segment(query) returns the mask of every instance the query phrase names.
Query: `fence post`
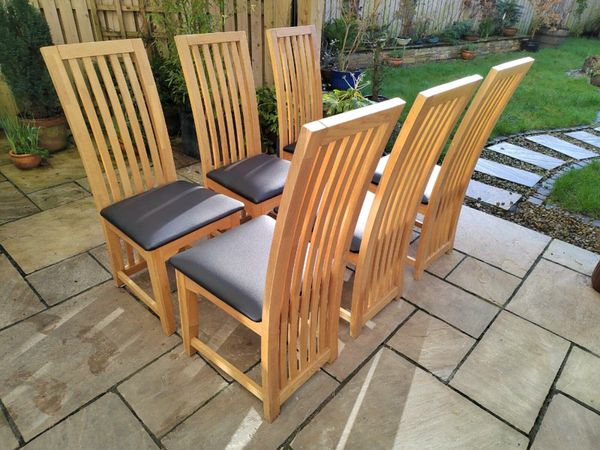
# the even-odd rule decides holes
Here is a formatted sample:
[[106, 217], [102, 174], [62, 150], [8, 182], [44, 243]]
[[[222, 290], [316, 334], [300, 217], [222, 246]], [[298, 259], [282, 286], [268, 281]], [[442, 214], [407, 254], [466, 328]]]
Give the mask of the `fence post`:
[[313, 24], [316, 26], [317, 34], [317, 42], [320, 43], [324, 11], [324, 0], [298, 0], [298, 25], [306, 25]]

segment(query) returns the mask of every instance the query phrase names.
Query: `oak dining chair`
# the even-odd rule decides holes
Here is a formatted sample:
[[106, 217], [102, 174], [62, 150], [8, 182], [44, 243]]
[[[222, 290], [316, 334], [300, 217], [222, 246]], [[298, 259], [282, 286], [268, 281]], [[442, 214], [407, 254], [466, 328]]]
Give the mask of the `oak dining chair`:
[[[281, 404], [323, 365], [337, 358], [339, 311], [345, 265], [344, 259], [372, 173], [404, 105], [401, 99], [392, 100], [307, 124], [302, 127], [277, 219], [264, 215], [253, 219], [234, 229], [174, 256], [170, 261], [176, 270], [184, 350], [191, 355], [197, 351], [231, 376], [263, 402], [265, 419], [270, 422], [278, 416]], [[261, 382], [257, 383], [198, 338], [199, 323], [196, 294], [203, 296], [261, 337]]]
[[320, 46], [315, 25], [300, 26], [270, 29], [266, 31], [266, 35], [272, 67], [277, 105], [279, 137], [279, 151], [282, 158], [290, 160], [293, 155], [300, 130], [303, 124], [323, 118], [323, 105], [319, 50]]
[[452, 251], [459, 217], [466, 192], [477, 161], [498, 119], [521, 82], [534, 62], [534, 58], [526, 57], [492, 67], [466, 112], [454, 136], [441, 166], [437, 166], [433, 176], [428, 183], [430, 189], [423, 201], [419, 206], [419, 212], [424, 218], [416, 223], [421, 228], [415, 258], [409, 257], [409, 263], [414, 266], [413, 275], [415, 279], [420, 279], [425, 269], [442, 255]]
[[[163, 332], [170, 336], [176, 329], [167, 271], [166, 261], [183, 248], [188, 247], [200, 238], [239, 224], [243, 203], [186, 181], [178, 181], [171, 147], [163, 113], [147, 55], [141, 39], [130, 39], [52, 46], [41, 49], [83, 163], [106, 240], [113, 278], [117, 285], [125, 285], [153, 311], [159, 316]], [[146, 268], [149, 273], [154, 298], [146, 293], [131, 277]]]
[[429, 89], [418, 94], [395, 142], [376, 193], [369, 192], [363, 204], [347, 258], [356, 267], [350, 309], [340, 308], [340, 316], [350, 323], [350, 335], [357, 338], [365, 323], [369, 320], [391, 301], [401, 297], [406, 260], [419, 204], [427, 183], [434, 167], [454, 126], [482, 79], [478, 74]]
[[191, 104], [199, 146], [202, 169], [207, 187], [242, 201], [248, 214], [254, 217], [267, 213], [279, 205], [290, 163], [273, 155], [261, 153], [261, 143], [256, 96], [246, 33], [242, 31], [175, 36], [175, 40]]

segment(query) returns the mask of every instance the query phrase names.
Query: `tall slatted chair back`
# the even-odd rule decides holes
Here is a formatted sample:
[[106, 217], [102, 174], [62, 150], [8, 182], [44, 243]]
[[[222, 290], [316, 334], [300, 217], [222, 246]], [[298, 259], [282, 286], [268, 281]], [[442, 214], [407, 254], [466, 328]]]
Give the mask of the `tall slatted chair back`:
[[430, 175], [453, 128], [482, 78], [475, 75], [423, 91], [417, 97], [402, 127], [384, 171], [369, 214], [358, 254], [351, 307], [351, 312], [341, 310], [342, 319], [350, 317], [351, 336], [358, 336], [363, 325], [389, 302], [401, 295], [405, 262], [419, 203]]
[[266, 33], [273, 72], [277, 103], [280, 153], [285, 157], [291, 155], [283, 151], [284, 147], [297, 142], [302, 125], [322, 118], [323, 111], [321, 78], [319, 56], [319, 44], [315, 25], [269, 29]]
[[176, 174], [172, 151], [162, 109], [146, 51], [141, 39], [131, 39], [89, 43], [58, 45], [41, 49], [83, 163], [98, 210], [127, 197], [176, 180]]
[[535, 60], [527, 57], [493, 67], [475, 96], [460, 125], [451, 143], [438, 176], [427, 206], [423, 206], [424, 218], [415, 261], [415, 277], [420, 277], [426, 267], [444, 253], [452, 250], [460, 212], [469, 182], [478, 159], [491, 132], [501, 114], [515, 91]]
[[246, 34], [242, 31], [175, 36], [175, 40], [192, 108], [199, 145], [202, 167], [204, 175], [212, 170], [261, 153], [261, 145], [255, 89]]
[[287, 398], [322, 365], [337, 358], [337, 340], [341, 294], [346, 254], [370, 180], [380, 156], [404, 105], [401, 99], [392, 100], [304, 125], [300, 133], [296, 155], [293, 159], [278, 216], [270, 254], [263, 312], [264, 331], [267, 335], [262, 348], [264, 399], [267, 418], [278, 411], [279, 404]]

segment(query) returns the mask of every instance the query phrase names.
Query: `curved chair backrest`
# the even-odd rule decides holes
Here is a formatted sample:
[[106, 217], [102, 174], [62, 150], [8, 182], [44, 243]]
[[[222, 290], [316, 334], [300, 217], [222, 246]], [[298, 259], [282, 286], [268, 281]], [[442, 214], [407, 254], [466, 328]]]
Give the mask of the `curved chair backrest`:
[[279, 134], [279, 145], [280, 151], [284, 146], [297, 142], [301, 127], [305, 124], [322, 118], [323, 110], [321, 78], [319, 56], [319, 44], [315, 25], [270, 29], [266, 31], [267, 39], [274, 77], [277, 103]]
[[163, 184], [177, 180], [172, 151], [163, 113], [147, 54], [141, 39], [130, 39], [88, 43], [60, 45], [42, 48], [42, 53], [67, 119], [86, 172], [97, 208], [101, 209], [124, 198]]
[[427, 208], [418, 245], [415, 271], [421, 271], [434, 259], [453, 248], [457, 224], [465, 194], [472, 174], [481, 152], [495, 124], [515, 91], [535, 60], [527, 57], [496, 66], [491, 69], [474, 98], [463, 119], [451, 143], [434, 186]]
[[384, 171], [368, 217], [359, 252], [353, 291], [351, 333], [355, 336], [365, 322], [390, 301], [401, 294], [405, 262], [418, 206], [433, 168], [455, 124], [482, 78], [474, 75], [421, 92], [417, 97], [395, 143]]
[[214, 33], [176, 36], [175, 40], [192, 108], [204, 175], [212, 170], [262, 152], [255, 89], [246, 34], [242, 31]]
[[337, 357], [337, 337], [345, 258], [360, 209], [379, 158], [404, 105], [401, 99], [392, 100], [307, 124], [301, 130], [295, 156], [291, 165], [278, 216], [271, 248], [263, 312], [268, 338], [263, 341], [263, 383], [272, 390], [269, 394], [284, 401], [294, 390], [323, 364]]

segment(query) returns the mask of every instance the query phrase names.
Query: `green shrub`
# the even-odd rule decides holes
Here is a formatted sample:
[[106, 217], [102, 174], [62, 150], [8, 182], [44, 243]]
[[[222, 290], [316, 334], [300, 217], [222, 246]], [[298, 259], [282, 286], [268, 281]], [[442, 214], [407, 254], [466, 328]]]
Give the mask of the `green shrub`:
[[47, 23], [38, 9], [33, 6], [26, 0], [7, 0], [0, 3], [0, 67], [6, 81], [12, 92], [18, 107], [23, 116], [38, 118], [44, 118], [56, 115], [60, 110], [59, 102], [40, 52], [40, 47], [52, 45], [52, 41]]
[[371, 101], [364, 97], [362, 90], [368, 83], [362, 82], [362, 75], [357, 82], [355, 88], [350, 88], [346, 90], [341, 90], [335, 89], [331, 92], [327, 92], [323, 94], [323, 103], [324, 111], [327, 116], [330, 116], [359, 108], [371, 104]]
[[262, 144], [263, 148], [269, 153], [275, 153], [278, 131], [278, 121], [277, 104], [274, 89], [268, 86], [263, 86], [258, 88], [256, 92], [259, 117], [259, 121]]

